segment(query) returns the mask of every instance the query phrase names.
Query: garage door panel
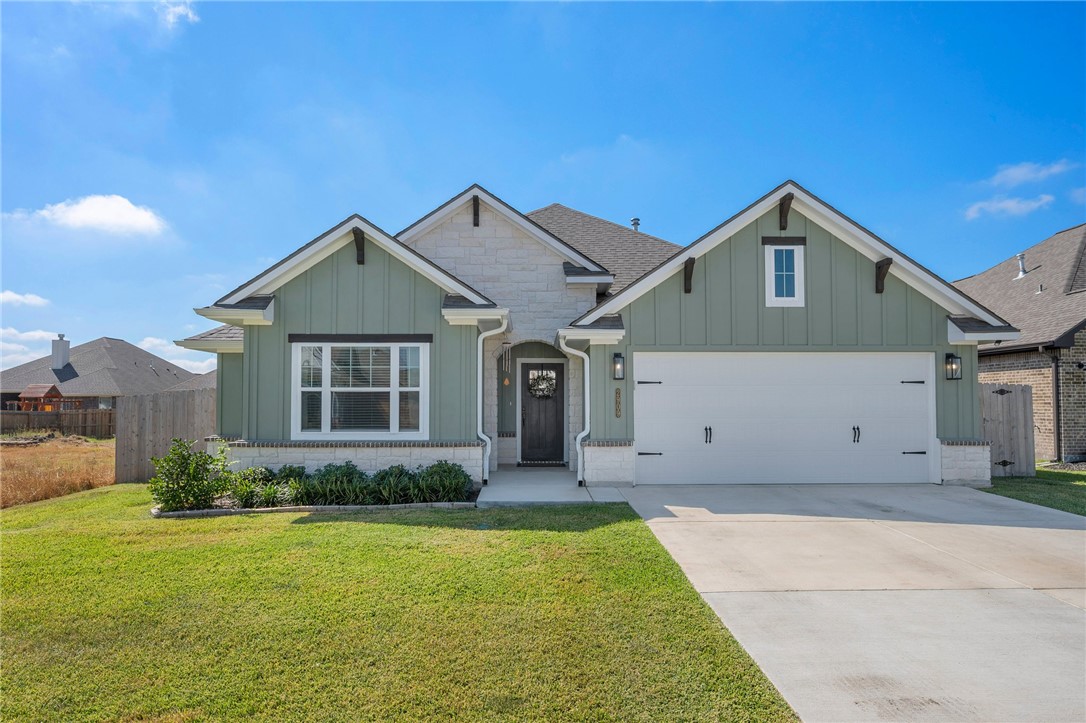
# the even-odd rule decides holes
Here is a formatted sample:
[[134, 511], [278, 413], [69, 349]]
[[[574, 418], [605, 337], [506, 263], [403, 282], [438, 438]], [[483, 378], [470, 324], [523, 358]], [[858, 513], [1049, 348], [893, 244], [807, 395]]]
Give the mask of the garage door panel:
[[[934, 433], [931, 415], [934, 362], [931, 354], [867, 353], [634, 353], [635, 379], [660, 383], [635, 386], [634, 409], [638, 483], [676, 483], [929, 482], [928, 455], [903, 452], [929, 452]], [[705, 426], [712, 426], [712, 444], [705, 443]]]

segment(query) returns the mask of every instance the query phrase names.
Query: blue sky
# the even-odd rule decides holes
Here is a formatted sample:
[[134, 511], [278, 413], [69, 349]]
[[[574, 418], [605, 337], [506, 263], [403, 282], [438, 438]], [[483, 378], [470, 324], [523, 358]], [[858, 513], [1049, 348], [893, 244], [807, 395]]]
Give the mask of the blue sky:
[[621, 223], [639, 215], [643, 230], [685, 245], [789, 177], [948, 279], [973, 274], [1086, 218], [1086, 4], [1023, 4], [291, 4], [155, 2], [2, 4], [0, 118], [2, 189], [2, 361], [4, 368], [42, 355], [55, 331], [79, 343], [104, 335], [121, 337], [197, 370], [208, 369], [214, 360], [167, 343], [212, 326], [192, 313], [355, 211], [393, 233], [476, 181], [524, 212], [556, 201]]

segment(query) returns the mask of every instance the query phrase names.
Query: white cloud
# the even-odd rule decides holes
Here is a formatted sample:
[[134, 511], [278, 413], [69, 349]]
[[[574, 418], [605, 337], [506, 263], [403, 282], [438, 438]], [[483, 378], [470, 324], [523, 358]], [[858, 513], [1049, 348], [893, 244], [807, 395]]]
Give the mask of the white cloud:
[[167, 360], [176, 365], [189, 371], [199, 374], [203, 374], [216, 369], [217, 360], [214, 356], [203, 360], [197, 360], [173, 358], [167, 358]]
[[159, 235], [167, 228], [167, 223], [150, 208], [135, 205], [125, 197], [117, 195], [93, 195], [48, 205], [43, 208], [32, 212], [17, 210], [4, 216], [13, 220], [40, 220], [54, 225], [72, 229], [87, 229], [119, 235]]
[[162, 24], [167, 28], [172, 30], [182, 21], [193, 23], [199, 22], [200, 19], [193, 8], [190, 0], [184, 0], [180, 2], [171, 2], [163, 0], [156, 5], [156, 11]]
[[1034, 199], [997, 197], [972, 204], [965, 210], [965, 219], [974, 220], [985, 214], [997, 216], [1023, 216], [1046, 207], [1052, 203], [1054, 197], [1048, 194], [1043, 194]]
[[162, 338], [148, 336], [137, 342], [137, 346], [151, 353], [159, 356], [180, 367], [196, 373], [205, 373], [216, 368], [216, 357], [202, 352], [196, 352], [180, 348], [172, 342]]
[[988, 182], [993, 185], [1001, 187], [1010, 188], [1026, 183], [1037, 182], [1053, 176], [1058, 175], [1075, 168], [1079, 165], [1067, 159], [1062, 159], [1049, 164], [1041, 164], [1029, 162], [1000, 166], [996, 174]]
[[15, 306], [44, 306], [50, 303], [48, 300], [42, 297], [32, 293], [21, 294], [10, 290], [5, 290], [0, 293], [0, 304], [9, 304]]
[[23, 332], [19, 331], [12, 327], [0, 328], [0, 340], [9, 341], [27, 341], [31, 342], [38, 341], [49, 341], [57, 338], [58, 334], [52, 331], [36, 330]]
[[0, 368], [5, 369], [39, 359], [49, 354], [51, 349], [48, 343], [51, 339], [57, 338], [57, 333], [42, 330], [24, 331], [19, 331], [11, 327], [0, 328]]
[[1070, 198], [1072, 202], [1081, 205], [1086, 204], [1086, 187], [1080, 187], [1071, 190], [1069, 193]]

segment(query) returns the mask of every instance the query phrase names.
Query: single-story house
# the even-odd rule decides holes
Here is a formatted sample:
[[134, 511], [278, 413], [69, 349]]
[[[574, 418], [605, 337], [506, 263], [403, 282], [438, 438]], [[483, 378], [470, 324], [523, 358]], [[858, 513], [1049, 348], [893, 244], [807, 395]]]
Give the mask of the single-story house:
[[55, 385], [61, 395], [59, 406], [66, 409], [114, 409], [118, 397], [159, 392], [192, 378], [193, 373], [121, 339], [102, 337], [74, 347], [61, 333], [52, 343], [52, 354], [0, 372], [0, 408], [7, 409], [10, 403], [17, 404], [21, 394], [32, 385]]
[[197, 313], [225, 325], [177, 343], [218, 354], [219, 433], [240, 465], [317, 465], [350, 459], [364, 469], [448, 459], [462, 463], [483, 484], [500, 464], [569, 466], [584, 484], [879, 482], [978, 481], [989, 477], [989, 449], [979, 438], [977, 343], [1018, 338], [1012, 325], [790, 180], [685, 247], [557, 204], [524, 214], [475, 184], [394, 235], [361, 216], [353, 215]]
[[955, 282], [955, 286], [995, 311], [1021, 330], [1021, 335], [1011, 343], [1004, 341], [985, 342], [979, 346], [979, 376], [981, 383], [1024, 384], [1032, 386], [1036, 455], [1041, 460], [1086, 461], [1086, 280], [1086, 223], [1062, 231], [981, 273]]

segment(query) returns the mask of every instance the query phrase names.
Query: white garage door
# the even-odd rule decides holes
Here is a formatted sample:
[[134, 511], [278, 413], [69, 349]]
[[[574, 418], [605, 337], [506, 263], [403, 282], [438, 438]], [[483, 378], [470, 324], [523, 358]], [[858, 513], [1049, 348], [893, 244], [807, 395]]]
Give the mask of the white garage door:
[[864, 483], [917, 483], [938, 480], [934, 467], [934, 356], [929, 353], [641, 353], [634, 353], [634, 405], [638, 484]]

